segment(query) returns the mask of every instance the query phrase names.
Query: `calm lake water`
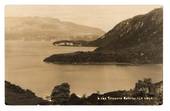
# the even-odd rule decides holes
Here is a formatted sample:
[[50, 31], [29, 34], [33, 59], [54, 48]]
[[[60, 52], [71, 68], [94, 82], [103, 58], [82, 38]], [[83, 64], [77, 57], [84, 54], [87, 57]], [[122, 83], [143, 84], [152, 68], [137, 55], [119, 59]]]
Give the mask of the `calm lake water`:
[[135, 83], [140, 79], [147, 78], [152, 78], [153, 82], [157, 82], [162, 80], [162, 70], [163, 66], [161, 64], [147, 65], [130, 66], [112, 65], [66, 65], [48, 64], [43, 62], [43, 59], [55, 53], [65, 53], [77, 51], [91, 51], [95, 49], [94, 47], [70, 47], [54, 46], [49, 42], [40, 42], [34, 41], [30, 42], [18, 41], [6, 41], [6, 47], [5, 51], [6, 63], [5, 62], [6, 70], [5, 79], [24, 88], [30, 89], [34, 92], [39, 96], [44, 97], [49, 96], [54, 86], [60, 84], [64, 82], [68, 82], [71, 87], [71, 92], [75, 92], [76, 94], [81, 96], [84, 94], [88, 95], [94, 92], [100, 91], [101, 93], [116, 90], [123, 89], [127, 89], [134, 88]]

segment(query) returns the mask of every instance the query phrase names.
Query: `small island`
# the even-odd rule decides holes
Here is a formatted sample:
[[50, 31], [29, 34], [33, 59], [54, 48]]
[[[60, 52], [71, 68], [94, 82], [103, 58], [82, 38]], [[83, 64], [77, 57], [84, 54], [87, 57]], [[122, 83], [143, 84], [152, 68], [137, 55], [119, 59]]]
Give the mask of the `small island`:
[[62, 41], [57, 41], [53, 42], [53, 45], [56, 46], [56, 45], [61, 46], [74, 46], [78, 47], [83, 46], [89, 46], [89, 41], [81, 40], [60, 40]]

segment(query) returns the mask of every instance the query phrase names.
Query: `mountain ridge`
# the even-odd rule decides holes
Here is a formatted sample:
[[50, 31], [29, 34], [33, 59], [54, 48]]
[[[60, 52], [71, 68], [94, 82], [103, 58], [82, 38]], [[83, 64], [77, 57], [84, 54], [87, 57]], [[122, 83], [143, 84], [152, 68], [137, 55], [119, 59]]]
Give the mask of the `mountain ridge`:
[[17, 39], [36, 40], [91, 40], [89, 41], [94, 40], [104, 34], [104, 30], [103, 32], [101, 29], [83, 25], [78, 24], [66, 21], [62, 21], [56, 18], [40, 17], [6, 17], [5, 20], [5, 31], [6, 39]]

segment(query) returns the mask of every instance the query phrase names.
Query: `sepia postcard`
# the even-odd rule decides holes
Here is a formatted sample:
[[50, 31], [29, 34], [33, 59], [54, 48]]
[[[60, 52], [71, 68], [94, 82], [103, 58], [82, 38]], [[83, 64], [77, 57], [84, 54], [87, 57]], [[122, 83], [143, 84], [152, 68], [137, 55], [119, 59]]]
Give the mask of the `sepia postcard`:
[[163, 6], [159, 5], [6, 5], [5, 10], [5, 94], [5, 104], [8, 105], [162, 105], [163, 103]]

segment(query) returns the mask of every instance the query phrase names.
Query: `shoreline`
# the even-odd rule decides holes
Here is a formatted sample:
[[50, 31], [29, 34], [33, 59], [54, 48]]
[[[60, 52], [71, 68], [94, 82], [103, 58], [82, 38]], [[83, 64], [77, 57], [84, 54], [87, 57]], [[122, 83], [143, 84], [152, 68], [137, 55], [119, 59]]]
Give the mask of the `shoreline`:
[[149, 65], [164, 65], [160, 63], [156, 64], [151, 63], [145, 64], [140, 64], [128, 63], [124, 63], [110, 62], [105, 62], [101, 63], [97, 62], [93, 62], [79, 63], [73, 63], [59, 62], [46, 62], [44, 63], [53, 64], [66, 65], [111, 65], [124, 66], [136, 66]]

